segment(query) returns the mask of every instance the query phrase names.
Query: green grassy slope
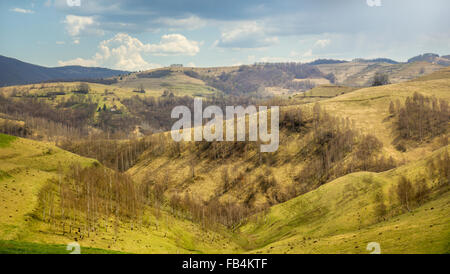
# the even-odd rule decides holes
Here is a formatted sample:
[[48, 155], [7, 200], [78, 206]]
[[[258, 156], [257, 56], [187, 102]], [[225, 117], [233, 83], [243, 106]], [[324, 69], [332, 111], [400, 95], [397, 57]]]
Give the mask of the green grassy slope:
[[[96, 160], [84, 158], [60, 149], [50, 144], [12, 137], [5, 135], [0, 135], [1, 144], [0, 151], [0, 202], [0, 240], [14, 242], [0, 242], [0, 253], [7, 252], [19, 253], [26, 252], [38, 253], [57, 252], [55, 248], [46, 245], [59, 244], [63, 246], [76, 240], [83, 248], [98, 248], [107, 250], [137, 253], [203, 253], [238, 252], [242, 250], [228, 238], [228, 232], [223, 232], [224, 236], [215, 232], [203, 230], [200, 226], [189, 221], [177, 218], [162, 210], [160, 218], [155, 217], [153, 209], [149, 209], [146, 214], [146, 225], [131, 230], [129, 224], [121, 222], [116, 236], [110, 228], [107, 232], [104, 227], [100, 227], [96, 233], [82, 239], [76, 239], [68, 234], [64, 235], [52, 224], [42, 221], [39, 216], [41, 211], [38, 196], [40, 189], [45, 186], [49, 179], [58, 177], [58, 164], [60, 163], [66, 172], [75, 161], [83, 166], [91, 165], [97, 162]], [[36, 243], [43, 246], [27, 246], [27, 243]], [[118, 241], [113, 240], [114, 236], [118, 237]]]
[[[30, 243], [14, 241], [4, 241], [0, 240], [0, 254], [70, 254], [74, 250], [67, 250], [67, 245], [60, 245], [44, 244]], [[122, 254], [119, 252], [93, 248], [80, 248], [80, 254]]]
[[140, 77], [141, 73], [132, 74], [129, 76], [124, 77], [117, 83], [112, 86], [127, 89], [138, 89], [142, 87], [147, 90], [148, 93], [154, 96], [158, 96], [162, 95], [164, 91], [168, 91], [177, 96], [206, 96], [218, 93], [221, 93], [214, 88], [207, 86], [203, 81], [187, 76], [181, 71], [172, 69], [170, 75], [154, 78]]
[[[370, 242], [380, 242], [383, 253], [449, 253], [450, 217], [449, 210], [450, 196], [447, 186], [438, 188], [430, 194], [427, 202], [407, 213], [389, 216], [379, 223], [374, 213], [374, 194], [381, 190], [387, 198], [389, 188], [396, 183], [399, 176], [403, 175], [414, 181], [426, 174], [426, 158], [390, 171], [379, 173], [354, 173], [335, 180], [313, 191], [271, 208], [266, 216], [253, 216], [248, 223], [242, 226], [237, 234], [224, 231], [220, 233], [203, 230], [196, 225], [185, 220], [175, 218], [165, 211], [159, 219], [150, 216], [149, 226], [131, 230], [124, 222], [119, 227], [119, 242], [112, 242], [112, 234], [100, 229], [95, 235], [79, 241], [85, 253], [113, 253], [117, 251], [131, 253], [238, 253], [242, 252], [267, 253], [369, 253], [364, 247]], [[0, 149], [2, 157], [0, 163], [1, 170], [9, 176], [0, 180], [0, 198], [3, 202], [0, 217], [0, 253], [37, 253], [68, 254], [64, 246], [74, 240], [57, 232], [50, 224], [44, 223], [32, 216], [36, 206], [36, 192], [46, 178], [56, 175], [54, 162], [68, 163], [77, 159], [87, 165], [92, 164], [95, 160], [85, 159], [45, 144], [22, 139], [17, 139]], [[428, 159], [436, 158], [449, 147], [434, 152]], [[435, 186], [436, 182], [431, 179], [426, 182], [430, 187]], [[154, 222], [158, 222], [159, 229], [155, 229]], [[392, 207], [386, 198], [388, 208]], [[24, 163], [27, 167], [21, 167], [20, 163]], [[49, 155], [48, 148], [53, 150]]]
[[[449, 185], [444, 186], [433, 192], [427, 202], [408, 213], [391, 216], [380, 222], [375, 214], [375, 193], [381, 191], [388, 197], [388, 189], [396, 183], [399, 176], [403, 175], [412, 180], [421, 178], [426, 165], [425, 159], [382, 173], [356, 173], [345, 176], [331, 182], [313, 191], [271, 208], [268, 215], [249, 222], [241, 228], [243, 238], [248, 240], [244, 243], [251, 252], [262, 253], [370, 253], [364, 249], [369, 242], [379, 242], [383, 253], [450, 253], [450, 217], [449, 206], [450, 200]], [[445, 151], [448, 147], [435, 152], [430, 158], [436, 157]], [[427, 182], [430, 187], [435, 183], [432, 179]], [[388, 199], [384, 202], [390, 207]]]
[[306, 92], [305, 92], [304, 96], [303, 94], [296, 95], [299, 97], [312, 97], [329, 98], [336, 97], [336, 96], [351, 92], [356, 90], [356, 88], [348, 87], [344, 86], [328, 85], [322, 85], [314, 88]]
[[49, 144], [36, 142], [29, 140], [2, 135], [0, 135], [0, 140], [4, 144], [4, 140], [10, 140], [8, 145], [4, 145], [0, 146], [0, 172], [8, 176], [3, 176], [0, 180], [0, 199], [2, 203], [0, 207], [0, 239], [13, 239], [20, 238], [20, 235], [26, 232], [30, 219], [29, 215], [33, 213], [38, 204], [37, 195], [39, 191], [46, 183], [48, 179], [56, 177], [59, 162], [64, 168], [68, 168], [73, 162], [78, 162], [84, 165], [91, 165], [96, 160], [83, 158], [76, 155], [57, 148]]
[[[402, 83], [376, 87], [364, 88], [327, 100], [321, 102], [324, 107], [330, 112], [340, 117], [349, 118], [354, 124], [359, 129], [363, 132], [373, 134], [383, 142], [386, 155], [392, 156], [397, 159], [406, 161], [415, 160], [430, 154], [437, 146], [432, 142], [408, 148], [407, 153], [401, 153], [394, 148], [393, 142], [396, 137], [395, 132], [393, 132], [393, 120], [389, 118], [389, 105], [391, 101], [395, 102], [398, 100], [403, 104], [407, 97], [411, 97], [416, 92], [428, 97], [434, 97], [444, 99], [450, 102], [450, 78], [446, 78], [424, 81], [410, 81]], [[438, 76], [442, 73], [438, 71]]]
[[0, 134], [0, 148], [8, 147], [12, 141], [13, 141], [17, 138], [16, 137], [3, 134]]

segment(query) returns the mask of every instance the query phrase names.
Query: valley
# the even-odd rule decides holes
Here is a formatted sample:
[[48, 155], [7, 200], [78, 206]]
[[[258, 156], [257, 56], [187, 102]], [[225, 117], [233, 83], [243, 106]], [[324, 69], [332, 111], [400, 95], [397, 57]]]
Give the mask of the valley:
[[[392, 64], [359, 60], [345, 63], [311, 65], [299, 64], [257, 64], [250, 66], [214, 68], [166, 68], [117, 76], [97, 82], [55, 82], [3, 87], [0, 91], [0, 211], [0, 253], [64, 253], [66, 244], [76, 241], [88, 253], [340, 253], [370, 253], [365, 248], [369, 242], [379, 242], [384, 253], [450, 253], [449, 198], [450, 163], [448, 142], [450, 87], [449, 68], [431, 62]], [[257, 105], [280, 106], [280, 146], [275, 153], [260, 153], [258, 142], [174, 142], [168, 133], [174, 120], [169, 115], [174, 106], [185, 105], [192, 109], [194, 97], [203, 98], [204, 105]], [[370, 82], [378, 71], [389, 74], [390, 83], [372, 87]], [[311, 79], [327, 79], [314, 87]]]

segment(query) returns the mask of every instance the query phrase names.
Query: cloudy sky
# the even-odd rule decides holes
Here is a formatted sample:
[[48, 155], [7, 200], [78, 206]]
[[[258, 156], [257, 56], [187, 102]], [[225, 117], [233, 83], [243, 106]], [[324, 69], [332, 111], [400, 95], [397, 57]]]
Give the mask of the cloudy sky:
[[181, 63], [187, 66], [219, 66], [243, 64], [265, 61], [271, 62], [286, 61], [306, 62], [318, 58], [351, 59], [359, 57], [365, 58], [386, 57], [402, 61], [424, 52], [434, 52], [442, 55], [450, 53], [450, 1], [446, 0], [286, 0], [270, 1], [264, 0], [103, 0], [1, 0], [0, 5], [0, 54], [44, 66], [74, 65], [97, 66], [134, 71], [169, 65], [173, 63]]

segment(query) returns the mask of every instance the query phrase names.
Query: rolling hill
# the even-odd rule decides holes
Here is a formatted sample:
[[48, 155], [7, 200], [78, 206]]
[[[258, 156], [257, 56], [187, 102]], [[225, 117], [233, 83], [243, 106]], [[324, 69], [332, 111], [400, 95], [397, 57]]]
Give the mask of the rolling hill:
[[365, 86], [370, 86], [373, 79], [376, 73], [380, 73], [387, 74], [391, 83], [398, 83], [414, 79], [420, 76], [432, 73], [443, 68], [444, 66], [437, 64], [423, 61], [410, 63], [395, 63], [377, 62], [355, 60], [351, 62], [335, 64], [321, 64], [316, 66], [325, 73], [333, 73], [336, 77], [337, 83], [342, 85], [358, 87]]
[[419, 62], [426, 62], [433, 63], [445, 66], [450, 66], [450, 57], [449, 55], [443, 56], [439, 56], [438, 54], [428, 53], [424, 53], [426, 54], [419, 55], [409, 59], [408, 62], [408, 63]]
[[23, 62], [16, 59], [6, 57], [0, 55], [0, 87], [5, 86], [20, 85], [45, 82], [50, 81], [67, 81], [82, 80], [108, 78], [114, 76], [129, 73], [125, 71], [113, 70], [103, 68], [86, 67], [76, 66], [70, 66], [50, 68], [44, 67]]
[[[329, 183], [313, 191], [271, 208], [269, 213], [265, 216], [260, 216], [242, 226], [239, 230], [246, 236], [248, 248], [255, 253], [358, 253], [367, 254], [366, 246], [371, 242], [376, 242], [380, 244], [382, 253], [401, 253], [405, 254], [418, 253], [450, 253], [450, 217], [448, 210], [450, 195], [448, 182], [434, 189], [428, 201], [409, 212], [380, 219], [376, 214], [376, 194], [381, 192], [383, 197], [389, 197], [389, 191], [401, 175], [414, 180], [418, 180], [424, 176], [428, 162], [449, 152], [448, 146], [419, 161], [382, 173], [356, 173], [345, 176]], [[430, 187], [439, 183], [433, 177], [426, 180]], [[389, 198], [383, 198], [389, 208]]]
[[[450, 101], [450, 80], [447, 68], [414, 80], [384, 86], [356, 89], [339, 86], [322, 86], [312, 90], [310, 96], [322, 96], [319, 111], [314, 103], [282, 106], [280, 148], [275, 154], [259, 154], [257, 145], [241, 143], [173, 143], [167, 132], [151, 135], [148, 140], [150, 147], [141, 154], [136, 163], [125, 173], [135, 186], [152, 189], [148, 197], [153, 201], [158, 194], [159, 203], [146, 203], [142, 215], [136, 220], [131, 217], [116, 219], [99, 214], [93, 231], [90, 227], [89, 212], [85, 206], [73, 216], [78, 232], [64, 226], [60, 193], [55, 191], [54, 221], [46, 220], [44, 212], [49, 209], [42, 201], [42, 194], [50, 185], [56, 191], [61, 173], [72, 174], [74, 161], [103, 175], [112, 172], [95, 160], [82, 157], [56, 147], [52, 144], [4, 135], [0, 135], [0, 198], [3, 203], [0, 209], [0, 252], [20, 253], [29, 250], [39, 253], [56, 253], [68, 243], [77, 240], [89, 252], [168, 253], [370, 253], [365, 248], [369, 242], [379, 242], [383, 253], [449, 253], [449, 205], [448, 126], [445, 134], [428, 139], [424, 142], [408, 142], [404, 150], [400, 150], [394, 145], [397, 137], [389, 108], [390, 102], [401, 101], [418, 93], [427, 97]], [[120, 102], [133, 95], [133, 88], [93, 84], [89, 94], [98, 105], [120, 95]], [[399, 186], [403, 179], [411, 184], [414, 194], [423, 189], [424, 195], [408, 204], [402, 204]], [[364, 161], [370, 158], [384, 165], [379, 169], [360, 171], [354, 160]], [[368, 145], [380, 148], [364, 159], [358, 158], [358, 150], [368, 139]], [[324, 169], [317, 169], [317, 164], [329, 164], [323, 178], [314, 177]], [[348, 150], [330, 152], [333, 147], [342, 148], [349, 146]], [[67, 182], [71, 184], [75, 177], [67, 176]], [[105, 183], [105, 177], [100, 176], [99, 184]], [[89, 172], [86, 180], [97, 175]], [[383, 214], [379, 212], [380, 204], [384, 205]], [[381, 160], [390, 158], [393, 162], [386, 163]], [[208, 220], [198, 217], [207, 214]], [[322, 156], [330, 161], [319, 161]], [[194, 83], [196, 79], [184, 78]], [[104, 205], [100, 195], [99, 205]]]
[[[224, 159], [208, 158], [207, 152], [203, 152], [202, 148], [192, 147], [187, 144], [181, 148], [182, 153], [174, 155], [171, 149], [166, 150], [162, 153], [156, 153], [151, 150], [144, 154], [143, 158], [133, 167], [128, 172], [136, 181], [141, 182], [150, 176], [161, 176], [167, 172], [172, 174], [173, 183], [168, 193], [190, 193], [206, 201], [215, 197], [225, 200], [244, 202], [253, 192], [256, 205], [275, 199], [267, 197], [274, 195], [270, 190], [265, 193], [258, 190], [260, 182], [259, 176], [268, 172], [277, 180], [276, 187], [268, 189], [278, 189], [284, 192], [296, 184], [296, 177], [305, 164], [308, 157], [302, 155], [302, 148], [306, 149], [310, 145], [308, 137], [312, 135], [307, 126], [301, 132], [282, 131], [280, 149], [273, 155], [267, 155], [268, 161], [264, 164], [259, 164], [257, 149], [250, 147], [240, 148], [244, 152], [239, 152], [235, 157], [229, 156]], [[325, 90], [317, 90], [317, 94], [330, 94], [332, 98], [320, 100], [320, 105], [328, 112], [342, 119], [349, 119], [356, 131], [375, 136], [382, 144], [381, 155], [392, 158], [400, 163], [414, 161], [431, 154], [439, 145], [437, 138], [422, 144], [409, 146], [405, 152], [398, 151], [395, 147], [396, 134], [393, 129], [393, 121], [388, 119], [389, 115], [389, 102], [399, 100], [403, 101], [417, 92], [427, 96], [450, 100], [450, 78], [425, 81], [412, 81], [378, 87], [373, 87], [355, 90], [338, 88], [325, 88]], [[224, 170], [230, 170], [238, 181], [241, 173], [246, 179], [238, 182], [246, 184], [245, 188], [235, 187], [222, 195], [223, 180], [222, 179]], [[191, 158], [198, 159], [195, 168], [196, 177], [191, 181]], [[296, 112], [300, 106], [286, 106], [281, 110]], [[308, 104], [301, 108], [312, 108], [313, 104]], [[345, 93], [336, 97], [336, 89], [338, 94]], [[209, 147], [209, 150], [220, 149]], [[234, 149], [231, 144], [228, 149]]]
[[158, 96], [162, 95], [165, 91], [173, 94], [177, 96], [208, 96], [216, 94], [221, 94], [222, 92], [208, 85], [204, 81], [189, 76], [184, 73], [185, 70], [190, 72], [191, 68], [164, 68], [136, 73], [120, 77], [116, 77], [117, 83], [113, 84], [114, 87], [126, 88], [130, 88], [134, 90], [144, 89], [149, 93]]
[[[248, 218], [248, 222], [242, 225], [235, 231], [237, 243], [248, 252], [255, 253], [370, 253], [365, 248], [369, 242], [380, 242], [383, 253], [449, 253], [450, 232], [448, 208], [449, 198], [448, 161], [444, 160], [446, 172], [437, 173], [430, 164], [438, 159], [448, 159], [448, 146], [441, 149], [437, 139], [409, 147], [405, 152], [398, 151], [394, 146], [395, 135], [388, 111], [389, 101], [403, 100], [417, 92], [427, 96], [449, 100], [450, 79], [445, 68], [419, 81], [414, 80], [385, 86], [346, 91], [341, 95], [334, 97], [336, 88], [317, 91], [333, 98], [320, 101], [323, 107], [338, 117], [349, 119], [359, 131], [377, 136], [383, 144], [382, 154], [396, 158], [399, 167], [383, 172], [358, 172], [345, 175], [286, 202], [270, 207], [266, 213], [258, 213]], [[287, 189], [296, 184], [295, 175], [305, 164], [298, 152], [306, 138], [304, 134], [287, 134], [281, 136], [282, 142], [279, 150], [271, 160], [263, 160], [262, 164], [255, 164], [256, 151], [247, 148], [239, 156], [221, 160], [208, 159], [200, 147], [185, 147], [180, 155], [175, 156], [170, 148], [165, 152], [144, 154], [140, 162], [127, 172], [138, 182], [172, 173], [167, 196], [186, 192], [205, 201], [215, 200], [245, 202], [251, 197], [257, 205], [270, 201], [275, 189]], [[415, 184], [423, 180], [431, 191], [427, 199], [408, 211], [403, 210], [391, 193], [403, 176]], [[381, 193], [389, 213], [381, 220], [376, 216], [377, 193]], [[236, 188], [228, 189], [224, 194], [222, 183], [225, 177], [237, 184]], [[274, 178], [274, 184], [265, 189], [259, 179], [262, 174], [270, 181]], [[193, 169], [191, 162], [193, 157], [199, 160]], [[291, 111], [299, 107], [287, 106]], [[194, 168], [195, 176], [190, 175]]]
[[[59, 165], [65, 174], [75, 162], [85, 167], [98, 165], [97, 160], [84, 158], [58, 148], [48, 143], [38, 142], [6, 135], [0, 134], [0, 199], [2, 203], [0, 210], [0, 253], [40, 253], [67, 254], [66, 245], [76, 240], [82, 247], [82, 253], [112, 253], [116, 252], [139, 253], [202, 253], [237, 252], [241, 249], [227, 237], [213, 231], [204, 231], [198, 224], [175, 217], [168, 212], [161, 212], [157, 215], [153, 209], [149, 209], [146, 219], [146, 225], [135, 229], [130, 228], [130, 224], [126, 222], [120, 222], [115, 230], [109, 229], [103, 225], [99, 226], [96, 232], [86, 236], [87, 232], [62, 233], [56, 229], [55, 223], [42, 220], [42, 202], [39, 197], [42, 189], [46, 187], [51, 179], [57, 180], [60, 176]], [[82, 222], [78, 227], [84, 227]], [[59, 194], [56, 199], [60, 202]], [[60, 211], [55, 209], [55, 214]]]
[[[365, 248], [369, 242], [379, 242], [383, 253], [449, 253], [448, 241], [450, 234], [448, 207], [450, 202], [448, 183], [441, 184], [435, 174], [427, 178], [427, 183], [433, 190], [425, 201], [410, 211], [405, 213], [390, 199], [390, 190], [402, 175], [415, 182], [428, 173], [429, 163], [448, 154], [449, 146], [437, 151], [425, 158], [383, 173], [354, 173], [335, 180], [315, 190], [270, 208], [266, 213], [259, 213], [251, 217], [233, 233], [222, 231], [218, 233], [200, 229], [198, 225], [179, 218], [175, 218], [168, 212], [163, 212], [162, 217], [149, 216], [154, 219], [147, 228], [131, 230], [126, 223], [121, 224], [118, 243], [112, 239], [118, 235], [105, 231], [104, 227], [85, 239], [77, 241], [81, 244], [83, 253], [113, 253], [119, 251], [130, 253], [205, 253], [240, 252], [265, 253], [370, 253]], [[36, 202], [39, 189], [48, 177], [57, 177], [55, 162], [60, 159], [65, 167], [69, 161], [82, 160], [86, 165], [93, 164], [93, 160], [83, 159], [49, 145], [2, 135], [1, 140], [2, 163], [1, 198], [5, 203], [2, 208], [0, 251], [4, 253], [42, 253], [65, 254], [65, 244], [71, 241], [70, 235], [63, 235], [53, 232], [53, 224], [44, 222], [37, 217], [41, 205]], [[382, 192], [390, 213], [380, 220], [375, 212], [377, 204], [376, 194]], [[31, 160], [37, 160], [35, 165], [21, 165]], [[30, 177], [37, 178], [30, 181]]]
[[[1, 71], [0, 86], [22, 85], [45, 82], [86, 80], [101, 81], [118, 87], [136, 89], [142, 88], [154, 91], [162, 94], [166, 90], [180, 95], [213, 94], [223, 90], [222, 84], [214, 87], [214, 82], [204, 80], [206, 79], [223, 79], [224, 75], [232, 76], [238, 74], [246, 67], [251, 68], [255, 66], [233, 67], [198, 68], [162, 68], [132, 73], [125, 71], [112, 70], [103, 68], [97, 68], [74, 66], [48, 68], [30, 64], [11, 58], [0, 56], [0, 67]], [[329, 84], [331, 75], [336, 79], [331, 83], [349, 86], [369, 86], [376, 73], [384, 73], [389, 75], [391, 83], [397, 83], [413, 79], [419, 76], [429, 74], [446, 66], [448, 61], [445, 56], [440, 57], [433, 54], [424, 54], [410, 59], [407, 63], [401, 63], [385, 58], [380, 58], [367, 60], [363, 59], [356, 59], [352, 61], [345, 61], [320, 59], [305, 65], [310, 67], [311, 73], [294, 79], [298, 82], [310, 81], [314, 85]], [[303, 85], [300, 89], [298, 84], [290, 85], [286, 83], [271, 85], [265, 84], [265, 87], [282, 89], [295, 87], [294, 90], [309, 90], [308, 85]], [[245, 86], [259, 71], [255, 70], [252, 74], [246, 74], [244, 78], [240, 77], [232, 81], [242, 81]], [[314, 72], [313, 68], [318, 68], [320, 73]]]
[[[413, 58], [404, 63], [385, 58], [367, 59], [356, 59], [348, 61], [321, 59], [301, 65], [297, 62], [298, 70], [286, 68], [288, 64], [264, 64], [256, 64], [247, 66], [233, 67], [203, 68], [162, 68], [134, 73], [124, 76], [114, 78], [115, 86], [138, 89], [143, 88], [158, 91], [168, 90], [178, 94], [183, 94], [182, 90], [189, 95], [196, 94], [213, 94], [219, 91], [227, 93], [251, 93], [257, 90], [261, 95], [261, 87], [269, 94], [278, 96], [283, 94], [294, 95], [320, 85], [333, 84], [354, 87], [364, 87], [371, 86], [374, 76], [378, 73], [387, 74], [391, 83], [399, 83], [430, 74], [447, 66], [445, 57], [439, 57], [427, 58], [428, 54]], [[277, 76], [273, 80], [268, 74]], [[262, 73], [266, 69], [266, 74]]]

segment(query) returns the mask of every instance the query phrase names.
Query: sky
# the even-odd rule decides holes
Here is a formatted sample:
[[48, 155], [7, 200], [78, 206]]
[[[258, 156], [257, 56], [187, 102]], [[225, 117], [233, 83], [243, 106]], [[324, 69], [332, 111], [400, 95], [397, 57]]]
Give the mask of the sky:
[[263, 0], [66, 0], [1, 0], [0, 5], [0, 55], [16, 58], [23, 61], [50, 67], [69, 65], [93, 66], [132, 71], [137, 71], [177, 64], [196, 67], [226, 66], [266, 62], [308, 62], [320, 58], [350, 60], [357, 58], [389, 58], [399, 61], [404, 61], [419, 54], [431, 52], [443, 55], [450, 54], [450, 0], [281, 0], [273, 1]]

